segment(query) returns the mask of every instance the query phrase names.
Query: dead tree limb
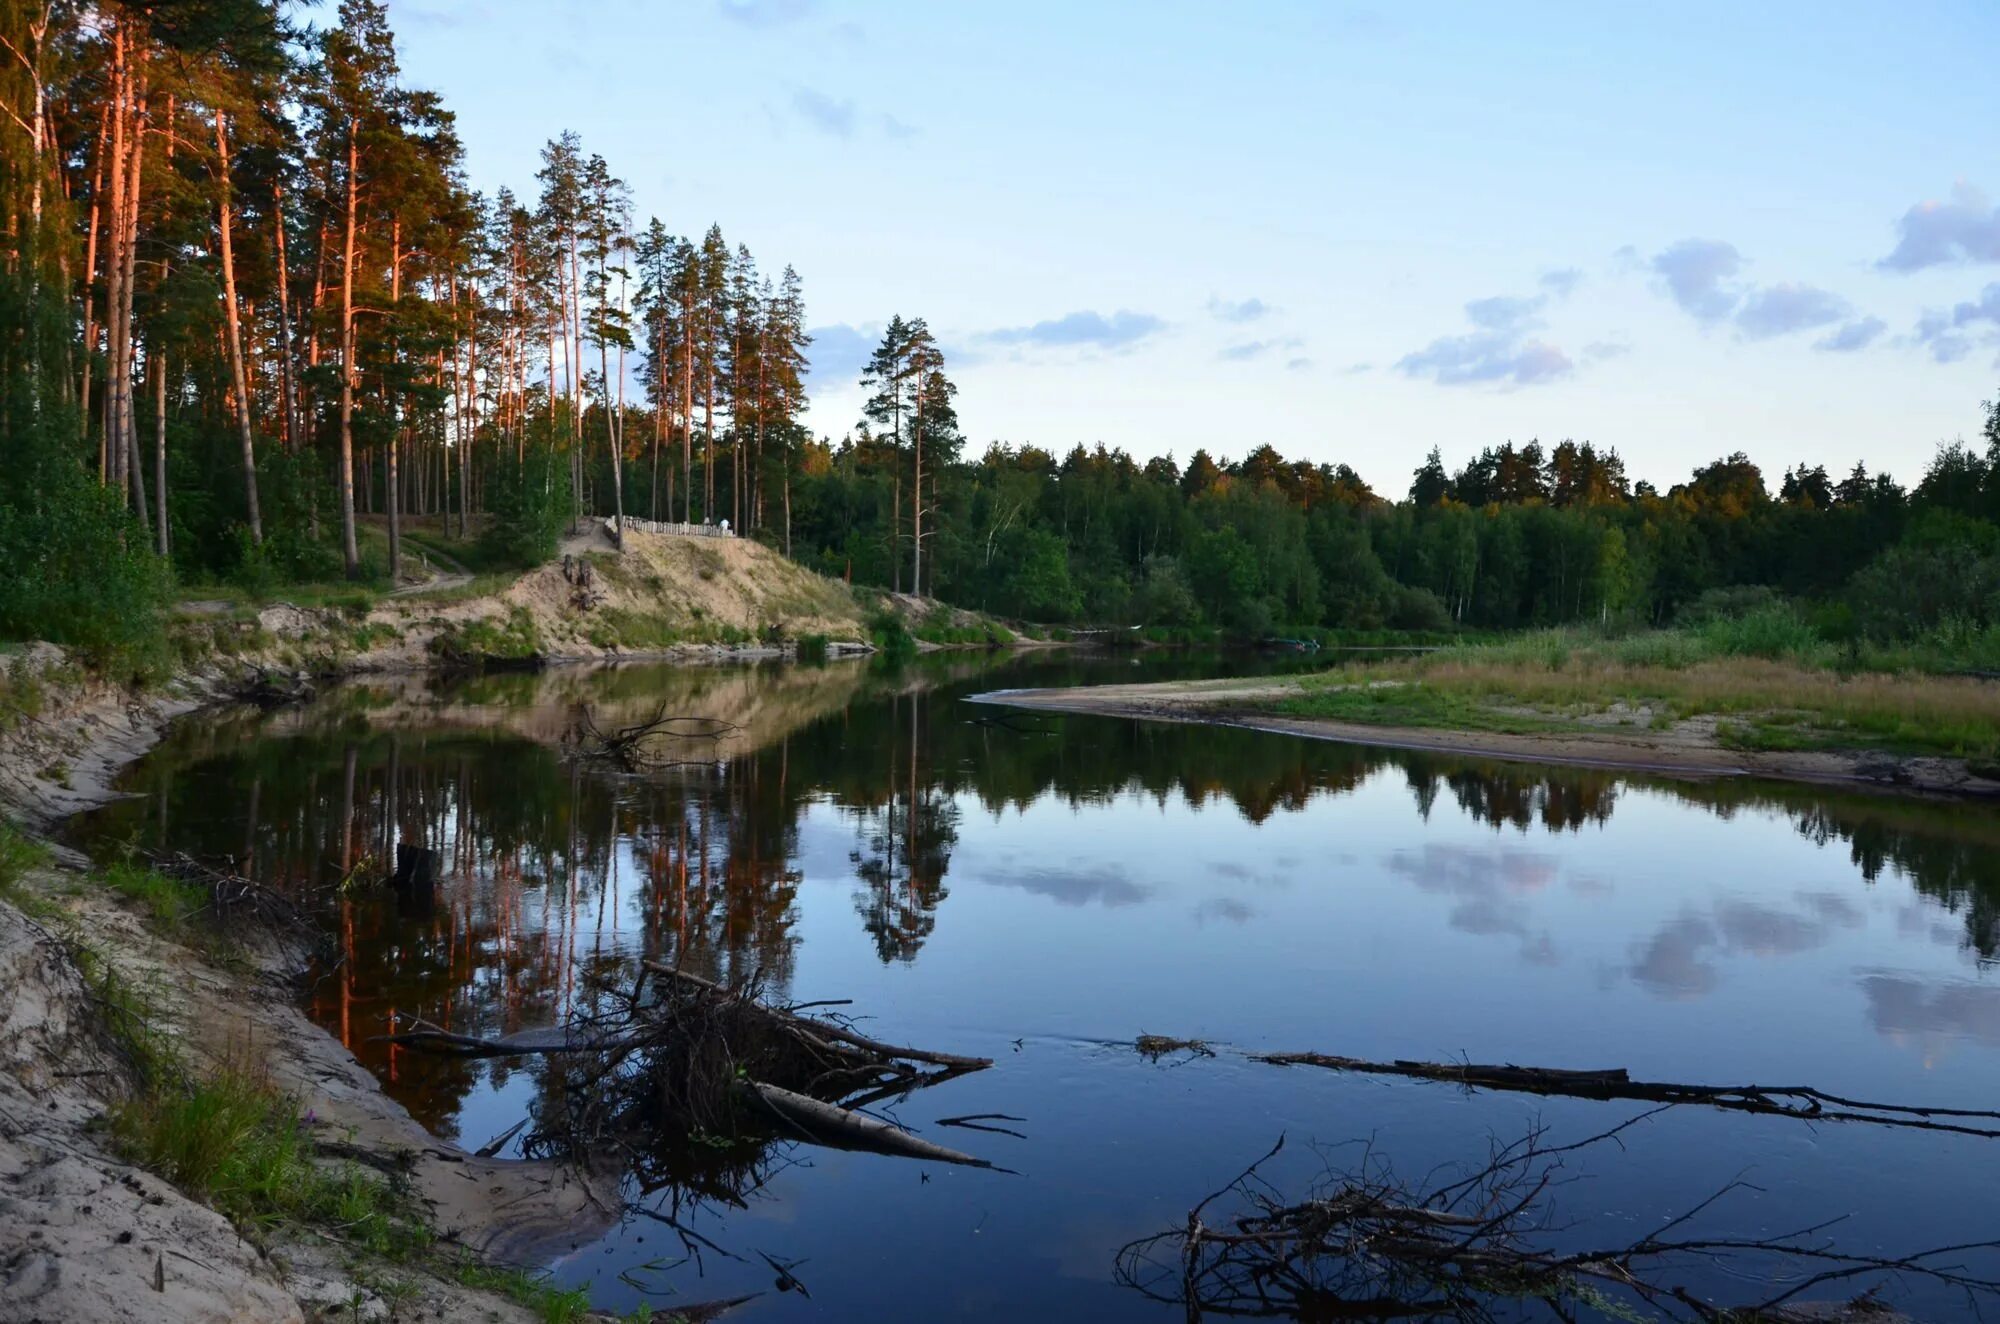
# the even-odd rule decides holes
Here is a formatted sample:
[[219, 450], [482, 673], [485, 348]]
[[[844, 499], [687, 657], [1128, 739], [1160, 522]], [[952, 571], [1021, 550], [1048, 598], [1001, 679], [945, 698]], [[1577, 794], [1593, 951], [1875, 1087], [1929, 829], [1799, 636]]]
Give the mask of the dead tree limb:
[[[1283, 1147], [1283, 1140], [1224, 1187], [1192, 1206], [1182, 1225], [1130, 1243], [1117, 1254], [1117, 1280], [1150, 1298], [1183, 1306], [1190, 1321], [1213, 1315], [1310, 1319], [1419, 1317], [1474, 1321], [1519, 1317], [1524, 1306], [1545, 1305], [1557, 1319], [1574, 1320], [1586, 1307], [1616, 1319], [1638, 1306], [1704, 1324], [1805, 1319], [1793, 1302], [1805, 1292], [1834, 1283], [1874, 1280], [1856, 1301], [1812, 1312], [1822, 1321], [1882, 1317], [1878, 1293], [1897, 1280], [1918, 1280], [1963, 1291], [1974, 1303], [2000, 1301], [2000, 1263], [1990, 1272], [1966, 1267], [1969, 1256], [2000, 1262], [2000, 1241], [1976, 1241], [1899, 1256], [1844, 1252], [1824, 1236], [1839, 1220], [1765, 1237], [1668, 1235], [1692, 1226], [1745, 1184], [1733, 1181], [1636, 1242], [1574, 1251], [1575, 1228], [1554, 1218], [1552, 1192], [1561, 1184], [1564, 1155], [1618, 1142], [1619, 1133], [1665, 1110], [1660, 1107], [1576, 1143], [1551, 1146], [1540, 1129], [1491, 1150], [1487, 1163], [1456, 1179], [1405, 1184], [1371, 1154], [1342, 1171], [1329, 1168], [1302, 1200], [1285, 1197], [1260, 1171]], [[1764, 1300], [1732, 1305], [1706, 1300], [1674, 1279], [1697, 1261], [1735, 1281], [1790, 1283]], [[1224, 1201], [1228, 1212], [1210, 1222], [1209, 1208]]]
[[1470, 1088], [1589, 1099], [1688, 1104], [1817, 1122], [1856, 1122], [1992, 1138], [2000, 1137], [2000, 1126], [1978, 1126], [1976, 1120], [2000, 1124], [2000, 1111], [1872, 1103], [1838, 1096], [1810, 1086], [1715, 1086], [1632, 1080], [1625, 1069], [1584, 1070], [1399, 1060], [1380, 1062], [1309, 1052], [1252, 1055], [1252, 1060], [1280, 1066], [1304, 1065], [1351, 1073], [1398, 1076], [1454, 1084]]

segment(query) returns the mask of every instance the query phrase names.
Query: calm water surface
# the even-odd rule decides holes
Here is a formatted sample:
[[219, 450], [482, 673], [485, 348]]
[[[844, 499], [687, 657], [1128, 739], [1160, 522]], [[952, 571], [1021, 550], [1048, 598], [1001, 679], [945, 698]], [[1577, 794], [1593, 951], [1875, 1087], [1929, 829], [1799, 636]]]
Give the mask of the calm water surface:
[[[1272, 1180], [1298, 1191], [1353, 1139], [1414, 1177], [1545, 1124], [1554, 1143], [1603, 1130], [1643, 1106], [1465, 1093], [1444, 1086], [1256, 1065], [1245, 1050], [1626, 1068], [1642, 1079], [1795, 1084], [1888, 1101], [1988, 1108], [2000, 1103], [2000, 827], [1990, 809], [1733, 781], [1698, 783], [1430, 756], [1237, 731], [1012, 712], [966, 700], [994, 688], [1243, 672], [1250, 659], [928, 660], [893, 673], [866, 666], [647, 668], [347, 686], [307, 709], [196, 718], [126, 778], [133, 797], [78, 824], [93, 850], [138, 843], [235, 858], [323, 910], [342, 952], [309, 986], [309, 1008], [429, 1127], [475, 1148], [519, 1121], [541, 1098], [542, 1066], [438, 1061], [370, 1041], [400, 1017], [486, 1034], [559, 1022], [608, 974], [628, 983], [638, 958], [654, 955], [723, 978], [755, 971], [790, 999], [850, 998], [883, 1037], [996, 1058], [996, 1068], [913, 1096], [893, 1110], [903, 1122], [1019, 1171], [1013, 1175], [779, 1146], [741, 1209], [682, 1199], [681, 1218], [737, 1256], [684, 1265], [667, 1230], [638, 1217], [552, 1266], [616, 1311], [770, 1288], [759, 1251], [799, 1264], [812, 1298], [768, 1292], [744, 1312], [755, 1319], [1165, 1319], [1179, 1315], [1113, 1282], [1116, 1248], [1169, 1225], [1286, 1133]], [[2000, 1142], [1679, 1109], [1571, 1161], [1556, 1203], [1578, 1245], [1635, 1238], [1737, 1176], [1752, 1182], [1705, 1218], [1706, 1232], [1754, 1237], [1844, 1214], [1842, 1247], [1886, 1254], [1998, 1235], [1992, 1177]], [[688, 745], [683, 765], [636, 779], [563, 759], [560, 742], [586, 704], [602, 726], [661, 706], [739, 723], [719, 745]], [[340, 878], [379, 879], [397, 841], [435, 847], [445, 872], [434, 912], [401, 911], [380, 889], [338, 893]], [[1140, 1032], [1208, 1040], [1215, 1058], [1150, 1064], [1129, 1047]], [[1026, 1140], [925, 1125], [968, 1112], [1020, 1115]], [[1964, 1300], [1916, 1290], [1905, 1299], [1934, 1316], [1963, 1313]], [[1675, 1280], [1728, 1290], [1718, 1271], [1694, 1265]]]

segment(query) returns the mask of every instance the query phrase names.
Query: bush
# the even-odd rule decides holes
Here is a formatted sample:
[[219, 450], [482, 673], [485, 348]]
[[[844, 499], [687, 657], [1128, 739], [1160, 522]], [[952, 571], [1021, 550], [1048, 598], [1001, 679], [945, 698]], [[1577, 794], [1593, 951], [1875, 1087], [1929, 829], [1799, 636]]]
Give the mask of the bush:
[[882, 611], [869, 620], [869, 633], [872, 641], [880, 654], [890, 659], [899, 660], [914, 656], [917, 651], [916, 641], [902, 621], [901, 617], [890, 611]]
[[1977, 630], [2000, 622], [2000, 557], [1981, 553], [1971, 542], [1909, 541], [1891, 548], [1852, 578], [1847, 596], [1860, 631], [1872, 639], [1887, 641], [1914, 639], [1953, 621], [1958, 629]]
[[[142, 665], [160, 651], [164, 638], [159, 614], [170, 584], [165, 566], [150, 550], [143, 530], [115, 493], [97, 483], [55, 438], [30, 434], [0, 448], [0, 534], [0, 639], [46, 640], [71, 646], [92, 666]], [[60, 411], [51, 412], [46, 426], [51, 434], [71, 420]]]
[[1418, 587], [1399, 585], [1394, 588], [1387, 623], [1394, 629], [1411, 630], [1448, 631], [1454, 626], [1451, 617], [1441, 601], [1430, 590]]
[[1794, 607], [1780, 604], [1762, 608], [1734, 618], [1718, 617], [1697, 630], [1697, 635], [1712, 652], [1722, 655], [1796, 660], [1809, 663], [1819, 659], [1826, 650], [1826, 643]]

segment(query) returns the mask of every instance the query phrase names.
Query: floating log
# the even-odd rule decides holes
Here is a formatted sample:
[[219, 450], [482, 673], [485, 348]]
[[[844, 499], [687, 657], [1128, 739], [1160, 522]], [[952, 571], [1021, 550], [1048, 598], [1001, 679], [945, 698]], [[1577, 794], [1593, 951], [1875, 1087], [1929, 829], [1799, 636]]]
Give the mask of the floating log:
[[2000, 1123], [2000, 1111], [1869, 1103], [1839, 1096], [1808, 1086], [1715, 1086], [1633, 1080], [1624, 1068], [1589, 1070], [1399, 1060], [1380, 1062], [1311, 1052], [1252, 1054], [1252, 1060], [1282, 1066], [1304, 1065], [1352, 1073], [1399, 1076], [1494, 1090], [1580, 1098], [1697, 1105], [1811, 1121], [1848, 1121], [1997, 1138], [2000, 1128], [1934, 1119], [1971, 1119]]
[[936, 1144], [879, 1119], [751, 1079], [739, 1083], [746, 1097], [812, 1144], [988, 1169], [996, 1166], [988, 1161]]

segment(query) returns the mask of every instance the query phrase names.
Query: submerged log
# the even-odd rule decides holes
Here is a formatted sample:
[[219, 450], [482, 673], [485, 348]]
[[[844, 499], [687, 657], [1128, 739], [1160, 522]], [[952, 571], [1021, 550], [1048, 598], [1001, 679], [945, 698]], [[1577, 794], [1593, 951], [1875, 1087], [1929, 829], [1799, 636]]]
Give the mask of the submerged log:
[[372, 1040], [454, 1056], [473, 1057], [523, 1056], [597, 1052], [638, 1046], [641, 1041], [637, 1035], [593, 1033], [580, 1028], [559, 1026], [539, 1027], [493, 1038], [461, 1034], [421, 1023], [417, 1029], [376, 1036]]
[[931, 1142], [882, 1120], [765, 1083], [745, 1079], [739, 1086], [747, 1097], [806, 1141], [826, 1146], [989, 1169], [994, 1163]]
[[1812, 1121], [1850, 1121], [2000, 1139], [2000, 1127], [1973, 1126], [1972, 1121], [2000, 1122], [2000, 1111], [1872, 1103], [1838, 1096], [1810, 1086], [1716, 1086], [1633, 1080], [1624, 1068], [1589, 1070], [1399, 1060], [1380, 1062], [1312, 1052], [1251, 1055], [1254, 1061], [1283, 1066], [1304, 1065], [1345, 1072], [1406, 1077], [1502, 1091], [1592, 1099], [1687, 1104]]

